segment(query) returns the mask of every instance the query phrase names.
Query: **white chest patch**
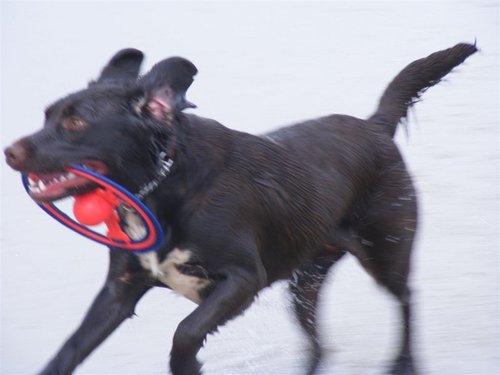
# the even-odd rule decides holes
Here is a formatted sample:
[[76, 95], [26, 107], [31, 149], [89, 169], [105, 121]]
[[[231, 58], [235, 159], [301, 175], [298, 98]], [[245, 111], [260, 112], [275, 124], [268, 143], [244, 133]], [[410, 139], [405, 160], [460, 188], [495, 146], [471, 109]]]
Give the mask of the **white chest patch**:
[[143, 268], [150, 270], [153, 276], [173, 290], [198, 304], [202, 301], [198, 292], [211, 282], [206, 279], [184, 274], [179, 271], [178, 267], [188, 262], [192, 256], [190, 250], [181, 250], [175, 247], [160, 264], [156, 253], [152, 252], [138, 255]]

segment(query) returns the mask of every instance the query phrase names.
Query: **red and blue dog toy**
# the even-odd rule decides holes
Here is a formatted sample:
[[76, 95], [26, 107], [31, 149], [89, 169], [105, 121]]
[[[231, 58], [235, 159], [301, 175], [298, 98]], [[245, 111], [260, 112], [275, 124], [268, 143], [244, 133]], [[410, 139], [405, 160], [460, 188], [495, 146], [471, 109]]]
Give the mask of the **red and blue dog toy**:
[[[135, 196], [118, 184], [104, 176], [90, 170], [77, 165], [73, 165], [66, 170], [91, 181], [100, 186], [93, 191], [80, 195], [74, 196], [73, 214], [74, 218], [66, 214], [52, 202], [36, 202], [42, 209], [55, 219], [70, 229], [90, 239], [114, 249], [128, 250], [134, 252], [143, 252], [156, 250], [162, 243], [164, 239], [164, 233], [158, 221], [151, 211]], [[142, 222], [145, 230], [145, 236], [139, 240], [133, 240], [120, 228], [120, 217], [116, 210], [120, 205], [133, 210]], [[108, 232], [104, 235], [89, 227], [105, 224]], [[27, 174], [23, 174], [22, 179], [25, 189], [29, 194], [29, 183]]]

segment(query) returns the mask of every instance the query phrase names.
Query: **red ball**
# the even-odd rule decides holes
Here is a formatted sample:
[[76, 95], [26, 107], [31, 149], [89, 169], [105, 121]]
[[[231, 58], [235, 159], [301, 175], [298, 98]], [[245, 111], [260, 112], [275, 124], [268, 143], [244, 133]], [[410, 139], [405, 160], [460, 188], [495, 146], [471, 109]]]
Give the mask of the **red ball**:
[[76, 219], [81, 224], [89, 226], [97, 225], [103, 222], [109, 218], [113, 212], [114, 207], [105, 199], [101, 195], [94, 191], [83, 195], [75, 196], [75, 201], [73, 207], [73, 212]]

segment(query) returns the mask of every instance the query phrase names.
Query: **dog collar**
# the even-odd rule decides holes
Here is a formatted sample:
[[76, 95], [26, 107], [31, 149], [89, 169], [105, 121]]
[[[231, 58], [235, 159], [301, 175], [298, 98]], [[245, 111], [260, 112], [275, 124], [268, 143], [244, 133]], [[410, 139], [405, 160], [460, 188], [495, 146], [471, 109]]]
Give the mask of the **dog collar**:
[[157, 189], [161, 182], [170, 174], [171, 168], [174, 162], [173, 160], [175, 153], [175, 145], [176, 141], [174, 135], [172, 135], [169, 140], [169, 144], [167, 150], [163, 150], [161, 142], [155, 137], [152, 142], [156, 153], [157, 153], [157, 168], [154, 176], [152, 180], [144, 184], [140, 189], [135, 195], [138, 199], [143, 200], [146, 196], [150, 194]]
[[145, 196], [149, 195], [150, 193], [154, 191], [165, 178], [170, 174], [171, 168], [174, 163], [172, 159], [167, 157], [166, 152], [162, 151], [159, 155], [159, 166], [157, 170], [154, 178], [143, 186], [135, 195], [138, 199], [143, 200]]

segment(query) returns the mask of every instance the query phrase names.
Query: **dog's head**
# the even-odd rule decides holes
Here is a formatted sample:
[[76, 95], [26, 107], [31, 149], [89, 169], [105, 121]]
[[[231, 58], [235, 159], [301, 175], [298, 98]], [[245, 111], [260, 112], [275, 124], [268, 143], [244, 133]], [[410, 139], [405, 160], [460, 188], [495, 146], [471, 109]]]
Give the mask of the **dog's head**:
[[184, 58], [176, 57], [163, 60], [154, 66], [149, 73], [138, 79], [138, 75], [143, 58], [143, 53], [133, 48], [118, 51], [103, 69], [99, 78], [89, 84], [87, 88], [60, 99], [46, 109], [44, 126], [40, 131], [19, 140], [5, 149], [6, 163], [15, 170], [28, 174], [30, 178], [30, 193], [35, 200], [51, 201], [90, 190], [94, 187], [86, 180], [67, 172], [65, 168], [73, 164], [81, 165], [94, 171], [105, 175], [132, 190], [145, 183], [156, 172], [158, 140], [167, 141], [171, 137], [176, 114], [186, 108], [195, 106], [185, 99], [185, 94], [198, 70], [193, 64]]

